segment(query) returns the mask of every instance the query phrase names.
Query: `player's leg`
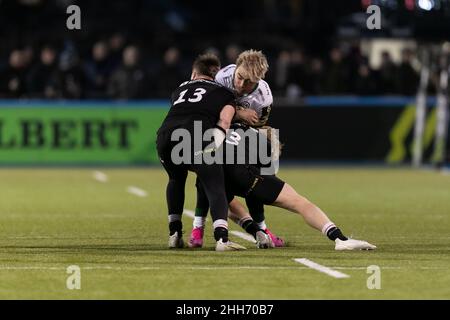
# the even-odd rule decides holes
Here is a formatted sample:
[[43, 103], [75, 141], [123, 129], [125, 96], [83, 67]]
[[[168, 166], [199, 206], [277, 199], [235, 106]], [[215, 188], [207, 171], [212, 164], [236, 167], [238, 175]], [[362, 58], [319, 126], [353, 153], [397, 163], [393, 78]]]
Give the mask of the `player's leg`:
[[[246, 198], [248, 208], [253, 219], [253, 214], [258, 214], [260, 218], [262, 215], [262, 220], [257, 222], [264, 222], [264, 207], [263, 202], [259, 199], [251, 196], [250, 194], [253, 189], [265, 179], [259, 175], [260, 171], [259, 168], [239, 165], [235, 166], [225, 166], [226, 178], [226, 186], [227, 192], [231, 192], [233, 195], [237, 195]], [[232, 201], [234, 202], [230, 202], [230, 209], [234, 215], [238, 215], [241, 218], [249, 214], [237, 200]], [[268, 232], [267, 227], [263, 228], [259, 226], [271, 239], [271, 245], [280, 246], [284, 245], [283, 241], [269, 232]], [[238, 211], [242, 208], [243, 213], [239, 214]], [[239, 223], [238, 219], [236, 219], [235, 223]], [[243, 224], [243, 219], [239, 224]], [[274, 198], [272, 202], [276, 199]]]
[[246, 199], [245, 197], [246, 204], [250, 214], [254, 221], [264, 230], [268, 227], [265, 225], [264, 204], [259, 201], [253, 198], [251, 198], [247, 197]]
[[267, 233], [261, 228], [259, 226], [253, 219], [242, 204], [235, 198], [228, 203], [230, 207], [229, 212], [229, 218], [233, 220], [237, 224], [243, 228], [246, 232], [250, 234], [255, 238], [258, 248], [265, 249], [269, 248], [274, 246], [271, 239]]
[[239, 200], [233, 197], [233, 198], [229, 203], [229, 208], [228, 217], [235, 223], [241, 226], [244, 222], [250, 220], [254, 221], [253, 220], [249, 213], [241, 203]]
[[375, 249], [376, 247], [364, 241], [349, 239], [343, 235], [341, 231], [328, 217], [319, 207], [304, 197], [300, 195], [288, 184], [285, 182], [278, 196], [274, 202], [273, 205], [283, 208], [296, 213], [303, 217], [307, 224], [321, 232], [331, 240], [336, 242], [336, 250]]
[[[268, 248], [271, 244], [271, 240], [257, 232], [263, 231], [253, 220], [252, 218], [242, 205], [237, 199], [229, 200], [229, 208], [228, 217], [245, 230], [254, 236], [257, 242], [257, 248]], [[209, 203], [203, 186], [197, 177], [196, 183], [197, 195], [197, 201], [193, 226], [189, 242], [189, 246], [192, 248], [199, 248], [203, 246], [204, 229], [207, 213], [209, 209]], [[235, 198], [230, 193], [226, 198]]]
[[323, 211], [307, 199], [298, 194], [289, 184], [285, 183], [280, 193], [277, 198], [273, 204], [274, 205], [288, 210], [299, 214], [303, 217], [307, 224], [316, 229], [322, 231], [325, 226], [333, 224]]
[[168, 211], [169, 229], [169, 248], [180, 248], [184, 246], [182, 238], [182, 220], [181, 220], [183, 211], [185, 196], [185, 184], [187, 176], [187, 168], [181, 165], [175, 165], [171, 160], [170, 154], [171, 152], [170, 133], [159, 134], [157, 140], [157, 148], [159, 157], [161, 162], [169, 177], [169, 180], [166, 189], [166, 198]]
[[267, 226], [265, 222], [264, 208], [264, 204], [258, 199], [253, 197], [246, 197], [245, 200], [251, 216], [261, 229], [265, 231], [266, 235], [267, 233], [271, 239], [274, 246], [277, 247], [282, 247], [286, 245], [283, 239], [277, 236], [270, 231]]
[[166, 197], [168, 208], [169, 230], [169, 247], [174, 248], [180, 248], [184, 246], [184, 243], [182, 239], [182, 215], [184, 206], [185, 194], [185, 184], [187, 176], [187, 169], [177, 170], [179, 172], [171, 172], [169, 175], [169, 181], [166, 190]]
[[195, 248], [202, 247], [203, 243], [204, 229], [207, 215], [209, 208], [209, 202], [207, 196], [201, 183], [197, 176], [196, 183], [197, 197], [197, 201], [195, 211], [195, 215], [193, 223], [193, 230], [192, 228], [189, 244], [190, 247]]
[[251, 189], [250, 196], [255, 197], [265, 204], [277, 206], [299, 214], [303, 217], [307, 224], [326, 235], [329, 239], [335, 241], [336, 245], [335, 250], [375, 249], [376, 247], [364, 241], [349, 239], [343, 235], [341, 231], [327, 216], [321, 209], [304, 197], [300, 195], [289, 185], [275, 176], [265, 176], [259, 177], [259, 181], [255, 183], [253, 188]]
[[214, 237], [217, 242], [216, 250], [220, 251], [227, 250], [234, 250], [245, 249], [245, 248], [229, 241], [228, 236], [228, 224], [227, 220], [228, 216], [228, 203], [226, 194], [223, 169], [221, 165], [206, 165], [202, 164], [192, 166], [194, 171], [197, 175], [204, 189], [209, 203], [211, 215], [213, 221], [214, 233]]

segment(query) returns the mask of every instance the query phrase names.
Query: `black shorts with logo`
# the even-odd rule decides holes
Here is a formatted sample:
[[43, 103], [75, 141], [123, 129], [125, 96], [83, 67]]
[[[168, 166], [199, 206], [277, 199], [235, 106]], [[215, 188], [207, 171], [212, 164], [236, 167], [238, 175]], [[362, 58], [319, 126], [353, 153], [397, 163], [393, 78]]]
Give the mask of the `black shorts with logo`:
[[260, 170], [258, 167], [250, 165], [225, 165], [225, 184], [227, 196], [229, 202], [236, 196], [247, 198], [252, 198], [260, 201], [267, 205], [273, 204], [278, 197], [282, 190], [285, 182], [274, 175], [260, 175]]

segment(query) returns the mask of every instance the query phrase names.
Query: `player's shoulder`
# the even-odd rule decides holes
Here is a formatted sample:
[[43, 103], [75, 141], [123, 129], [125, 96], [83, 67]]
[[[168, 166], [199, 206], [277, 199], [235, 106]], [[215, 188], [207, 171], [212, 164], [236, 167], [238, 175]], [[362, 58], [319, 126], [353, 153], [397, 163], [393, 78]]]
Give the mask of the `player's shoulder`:
[[199, 80], [191, 80], [183, 82], [177, 89], [177, 91], [184, 90], [191, 88], [194, 89], [199, 87], [200, 86], [210, 92], [217, 92], [217, 93], [229, 95], [230, 97], [234, 98], [234, 92], [229, 88], [215, 81], [211, 80], [201, 79], [197, 79]]
[[261, 79], [258, 84], [257, 90], [259, 95], [261, 96], [264, 101], [265, 104], [268, 105], [273, 103], [273, 99], [272, 92], [270, 88], [270, 87], [266, 81]]
[[236, 64], [232, 64], [228, 65], [219, 70], [216, 76], [217, 78], [217, 75], [225, 76], [228, 75], [233, 75], [234, 71], [236, 68]]
[[223, 68], [218, 71], [215, 77], [215, 81], [224, 85], [225, 85], [229, 84], [230, 80], [233, 76], [236, 66], [235, 64], [231, 64]]
[[202, 79], [198, 79], [196, 80], [192, 80], [186, 81], [180, 84], [180, 85], [178, 88], [188, 87], [202, 85], [200, 86], [215, 88], [220, 88], [224, 86], [222, 86], [216, 82], [212, 80]]

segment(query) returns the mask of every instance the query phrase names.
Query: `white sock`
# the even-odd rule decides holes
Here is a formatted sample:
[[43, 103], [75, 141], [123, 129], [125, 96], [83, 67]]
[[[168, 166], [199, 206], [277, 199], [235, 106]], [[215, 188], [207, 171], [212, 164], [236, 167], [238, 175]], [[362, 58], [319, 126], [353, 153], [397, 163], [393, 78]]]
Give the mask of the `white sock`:
[[238, 223], [240, 227], [243, 227], [243, 225], [246, 221], [251, 220], [253, 219], [250, 217], [245, 217], [241, 219], [239, 219]]
[[267, 227], [265, 223], [265, 220], [261, 221], [263, 222], [258, 222], [257, 225], [263, 230], [267, 229]]
[[334, 223], [330, 222], [328, 223], [326, 223], [322, 228], [322, 233], [327, 236], [328, 232], [331, 228], [336, 227], [336, 225]]
[[195, 216], [194, 218], [193, 225], [194, 228], [204, 228], [205, 226], [206, 217]]
[[176, 221], [180, 221], [181, 219], [181, 215], [177, 214], [170, 214], [169, 216], [168, 214], [168, 219], [169, 223], [172, 222]]
[[222, 219], [219, 219], [213, 222], [213, 228], [215, 229], [219, 227], [221, 227], [227, 229], [228, 229], [228, 225], [227, 221]]

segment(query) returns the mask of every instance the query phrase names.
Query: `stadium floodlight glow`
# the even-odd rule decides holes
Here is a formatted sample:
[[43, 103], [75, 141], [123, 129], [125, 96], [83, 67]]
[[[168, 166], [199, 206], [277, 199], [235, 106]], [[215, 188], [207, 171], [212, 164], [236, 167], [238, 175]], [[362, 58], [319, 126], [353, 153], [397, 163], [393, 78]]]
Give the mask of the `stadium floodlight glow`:
[[418, 3], [419, 8], [424, 9], [422, 10], [428, 11], [432, 10], [434, 8], [435, 4], [434, 0], [419, 0]]

